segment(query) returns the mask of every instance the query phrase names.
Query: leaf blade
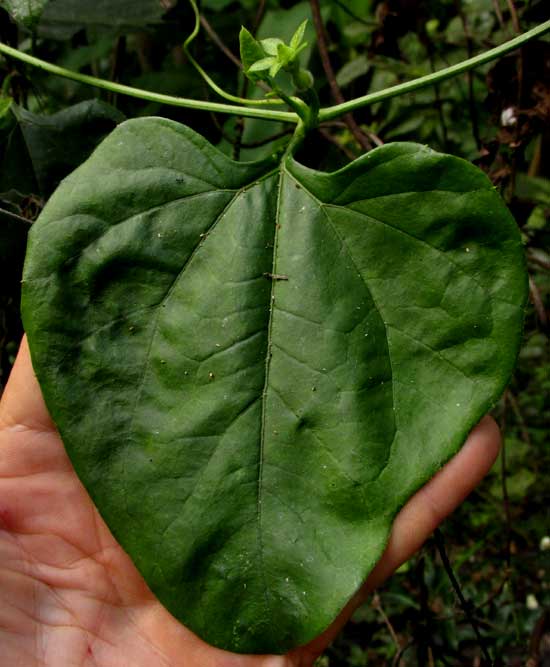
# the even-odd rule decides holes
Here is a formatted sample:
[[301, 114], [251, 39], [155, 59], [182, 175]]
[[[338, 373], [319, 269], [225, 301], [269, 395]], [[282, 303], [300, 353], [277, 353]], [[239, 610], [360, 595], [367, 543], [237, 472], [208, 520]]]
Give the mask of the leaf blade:
[[466, 163], [413, 144], [385, 145], [333, 175], [310, 171], [290, 158], [280, 165], [233, 163], [188, 129], [158, 118], [125, 122], [53, 196], [31, 234], [23, 308], [34, 364], [48, 404], [77, 470], [112, 529], [168, 609], [210, 643], [241, 652], [283, 652], [314, 637], [328, 625], [381, 555], [395, 512], [459, 447], [467, 433], [504, 387], [519, 343], [525, 286], [522, 282], [521, 246], [515, 225], [485, 176]]

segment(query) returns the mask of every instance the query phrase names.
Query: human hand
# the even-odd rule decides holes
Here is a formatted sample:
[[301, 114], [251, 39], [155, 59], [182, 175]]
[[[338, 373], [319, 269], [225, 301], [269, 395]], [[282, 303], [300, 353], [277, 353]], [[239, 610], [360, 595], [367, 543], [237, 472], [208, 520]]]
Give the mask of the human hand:
[[152, 595], [138, 571], [111, 534], [76, 475], [46, 409], [32, 367], [26, 342], [24, 340], [0, 405], [0, 639], [2, 667], [270, 667], [310, 667], [364, 598], [417, 550], [442, 520], [454, 510], [487, 473], [499, 452], [500, 438], [496, 423], [487, 416], [473, 430], [460, 452], [406, 504], [395, 520], [387, 550], [368, 579], [329, 629], [308, 645], [283, 656], [241, 656], [210, 647], [174, 619]]

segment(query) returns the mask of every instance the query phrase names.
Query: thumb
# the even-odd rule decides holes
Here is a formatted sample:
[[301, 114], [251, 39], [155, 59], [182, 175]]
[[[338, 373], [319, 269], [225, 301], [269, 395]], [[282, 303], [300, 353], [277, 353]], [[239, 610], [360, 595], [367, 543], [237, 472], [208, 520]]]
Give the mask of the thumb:
[[55, 427], [45, 405], [40, 388], [36, 379], [33, 369], [26, 337], [24, 336], [21, 343], [17, 357], [0, 403], [0, 426], [7, 428], [22, 426], [29, 429], [39, 431], [55, 431]]

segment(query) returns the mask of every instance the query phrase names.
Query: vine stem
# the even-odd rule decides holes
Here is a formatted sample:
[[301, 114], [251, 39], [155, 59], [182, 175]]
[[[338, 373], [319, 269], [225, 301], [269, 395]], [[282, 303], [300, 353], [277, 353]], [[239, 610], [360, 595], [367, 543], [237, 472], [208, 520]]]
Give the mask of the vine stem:
[[230, 114], [237, 114], [250, 117], [297, 124], [299, 118], [295, 113], [276, 110], [253, 108], [243, 106], [192, 99], [167, 95], [125, 85], [70, 70], [29, 55], [0, 42], [0, 52], [44, 71], [85, 84], [148, 101], [179, 107]]
[[[228, 114], [232, 114], [267, 120], [297, 124], [300, 120], [298, 114], [291, 112], [198, 100], [167, 95], [137, 88], [69, 70], [20, 51], [0, 42], [0, 52], [35, 67], [56, 75], [113, 92], [167, 105]], [[516, 49], [527, 42], [550, 31], [550, 19], [536, 27], [488, 51], [437, 72], [376, 92], [320, 110], [318, 116], [318, 122], [328, 121], [357, 109], [446, 80], [497, 58]]]
[[550, 31], [550, 19], [532, 29], [494, 48], [436, 72], [385, 89], [381, 91], [374, 92], [346, 102], [319, 110], [319, 122], [330, 120], [357, 109], [366, 106], [429, 86], [436, 84], [494, 60], [516, 49], [527, 42]]

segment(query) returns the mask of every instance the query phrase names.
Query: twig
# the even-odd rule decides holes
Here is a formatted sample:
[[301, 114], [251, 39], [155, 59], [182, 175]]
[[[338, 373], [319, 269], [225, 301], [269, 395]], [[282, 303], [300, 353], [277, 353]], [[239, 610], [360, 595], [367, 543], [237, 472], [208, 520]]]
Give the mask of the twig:
[[201, 25], [212, 41], [222, 52], [228, 59], [240, 69], [242, 69], [242, 64], [240, 60], [226, 45], [205, 17], [201, 13], [200, 20]]
[[531, 445], [531, 440], [527, 428], [526, 423], [516, 398], [509, 388], [507, 391], [507, 397], [509, 401], [513, 411], [519, 423], [522, 436], [526, 444]]
[[528, 251], [528, 260], [533, 263], [548, 271], [550, 271], [550, 261], [548, 261], [533, 254], [532, 251]]
[[406, 645], [402, 647], [394, 657], [392, 663], [392, 667], [399, 667], [399, 666], [404, 655], [406, 651], [410, 649], [414, 644], [414, 643], [411, 639]]
[[342, 10], [355, 20], [369, 27], [375, 27], [378, 23], [374, 20], [370, 21], [363, 19], [352, 11], [342, 0], [334, 0], [335, 4], [339, 6]]
[[[521, 124], [516, 121], [514, 132], [514, 149], [512, 153], [511, 166], [510, 189], [512, 194], [515, 190], [516, 179], [518, 163], [518, 149], [520, 145], [521, 129]], [[518, 52], [517, 61], [517, 93], [516, 108], [519, 109], [522, 107], [524, 81], [524, 51], [521, 47]], [[507, 4], [509, 9], [513, 27], [516, 34], [519, 34], [521, 29], [517, 12], [513, 0], [507, 0]]]
[[[504, 576], [497, 586], [492, 590], [484, 600], [476, 605], [476, 611], [479, 611], [493, 602], [502, 592], [505, 586], [509, 582], [510, 572], [505, 568]], [[436, 616], [437, 621], [447, 621], [455, 618], [455, 613], [451, 614], [441, 614]], [[480, 622], [486, 625], [490, 625], [490, 622], [485, 619], [480, 619]]]
[[[235, 136], [235, 140], [233, 144], [233, 160], [238, 161], [240, 158], [241, 149], [243, 145], [242, 139], [244, 134], [245, 124], [245, 119], [243, 116], [239, 116], [236, 121]], [[265, 0], [261, 0], [255, 16], [252, 34], [255, 36], [266, 10]], [[249, 88], [249, 79], [245, 76], [243, 80], [240, 92], [240, 97], [247, 97]], [[258, 85], [262, 84], [262, 86], [269, 90], [269, 87], [263, 82], [259, 80]]]
[[[499, 583], [488, 595], [485, 600], [484, 600], [475, 607], [479, 610], [487, 606], [492, 603], [495, 599], [501, 595], [506, 585], [510, 580], [510, 572], [507, 567], [504, 572], [504, 576]], [[488, 620], [484, 619], [484, 623], [488, 624]]]
[[[550, 610], [544, 610], [536, 623], [531, 635], [529, 646], [529, 653], [530, 657], [526, 667], [539, 665], [539, 659], [541, 651], [541, 645], [543, 638], [548, 629], [550, 630]], [[544, 664], [548, 664], [545, 661]]]
[[[448, 143], [448, 132], [443, 110], [443, 108], [439, 84], [434, 84], [435, 104], [438, 114], [443, 137], [443, 145], [446, 150]], [[427, 48], [430, 65], [432, 72], [436, 71], [434, 59], [434, 49], [433, 44], [426, 33]]]
[[507, 570], [509, 571], [511, 566], [511, 546], [512, 522], [509, 499], [507, 480], [506, 449], [506, 440], [505, 436], [508, 398], [508, 391], [505, 391], [503, 397], [503, 407], [499, 425], [502, 436], [502, 443], [500, 455], [501, 467], [501, 486], [504, 512], [506, 524], [506, 548], [505, 557]]
[[514, 30], [518, 35], [521, 31], [518, 15], [513, 0], [507, 0], [507, 3], [510, 13]]
[[501, 29], [504, 29], [505, 25], [501, 9], [500, 10], [499, 0], [493, 0], [493, 4], [495, 12], [496, 15]]
[[430, 623], [429, 594], [425, 579], [425, 557], [421, 556], [418, 563], [418, 575], [420, 590], [420, 603], [421, 613], [423, 618], [418, 625], [418, 632], [417, 659], [418, 667], [428, 667], [429, 648], [431, 647]]
[[[326, 121], [319, 124], [319, 127], [324, 128], [334, 127], [341, 129], [345, 129], [348, 127], [346, 123], [341, 121]], [[369, 137], [374, 144], [378, 147], [383, 145], [384, 143], [378, 136], [373, 133], [369, 133]]]
[[[474, 77], [473, 73], [470, 69], [467, 74], [468, 90], [469, 112], [472, 125], [472, 132], [478, 151], [482, 146], [480, 135], [477, 108], [474, 92]], [[467, 18], [461, 7], [461, 0], [455, 0], [455, 4], [462, 24], [466, 42], [467, 54], [470, 59], [473, 55], [473, 41]]]
[[[245, 126], [245, 118], [242, 116], [237, 116], [235, 124], [235, 138], [233, 144], [232, 159], [235, 161], [239, 161], [242, 147], [243, 147], [243, 138]], [[245, 75], [240, 91], [240, 97], [248, 97], [249, 82], [248, 78]]]
[[347, 147], [341, 144], [326, 130], [320, 127], [319, 126], [318, 131], [323, 137], [325, 139], [330, 143], [339, 149], [349, 160], [353, 161], [356, 157]]
[[266, 8], [266, 0], [260, 0], [254, 21], [252, 34], [256, 34], [262, 21], [265, 14]]
[[[116, 41], [116, 42], [112, 57], [112, 63], [110, 77], [111, 81], [118, 81], [120, 78], [120, 74], [124, 69], [124, 63], [126, 51], [126, 36], [121, 34]], [[118, 96], [115, 92], [109, 94], [109, 103], [116, 107]]]
[[462, 609], [465, 615], [474, 631], [487, 667], [492, 667], [493, 663], [484, 640], [482, 636], [476, 619], [471, 612], [470, 605], [464, 597], [462, 591], [453, 571], [446, 552], [443, 535], [440, 529], [436, 528], [434, 532], [434, 540], [445, 571], [458, 598]]
[[320, 123], [319, 127], [336, 127], [342, 129], [346, 128], [347, 127], [345, 123], [341, 121], [328, 121], [326, 122]]
[[[232, 52], [219, 35], [213, 28], [206, 18], [201, 14], [199, 18], [201, 25], [212, 41], [233, 64], [241, 70], [243, 69], [240, 59]], [[255, 84], [267, 92], [271, 92], [271, 88], [263, 81], [259, 81]], [[248, 84], [248, 79], [245, 79], [245, 83]]]
[[[218, 95], [226, 100], [238, 105], [244, 104], [252, 106], [267, 105], [277, 105], [286, 103], [278, 95], [276, 99], [255, 99], [243, 98], [235, 95], [220, 87], [205, 69], [200, 65], [191, 52], [191, 45], [199, 34], [201, 25], [201, 15], [198, 8], [196, 0], [189, 0], [194, 16], [194, 26], [192, 31], [187, 37], [183, 43], [183, 50], [188, 60], [210, 88]], [[218, 36], [218, 44], [223, 42]], [[224, 44], [224, 54], [228, 50]]]
[[[316, 32], [319, 51], [324, 71], [331, 90], [332, 97], [337, 104], [342, 104], [345, 100], [338, 84], [329, 58], [327, 42], [320, 10], [319, 0], [310, 0], [311, 9]], [[374, 146], [367, 136], [361, 129], [353, 117], [352, 113], [348, 113], [343, 116], [344, 121], [352, 134], [360, 146], [366, 151], [371, 150]]]
[[545, 309], [543, 301], [538, 287], [530, 275], [529, 280], [529, 289], [531, 301], [534, 307], [541, 325], [545, 330], [548, 326], [548, 318]]
[[[0, 53], [17, 59], [41, 70], [88, 85], [145, 100], [178, 107], [259, 118], [266, 120], [287, 122], [296, 124], [300, 121], [297, 113], [263, 108], [252, 108], [238, 104], [217, 103], [163, 94], [117, 83], [71, 70], [32, 56], [0, 41]], [[502, 56], [518, 48], [529, 41], [550, 31], [550, 19], [496, 47], [436, 72], [349, 100], [342, 104], [336, 104], [319, 110], [319, 121], [323, 122], [335, 119], [341, 115], [397, 96], [403, 95], [451, 78]], [[259, 104], [268, 104], [267, 99]], [[247, 104], [252, 104], [253, 100], [247, 100]]]
[[379, 594], [375, 593], [372, 600], [372, 606], [377, 610], [386, 626], [391, 637], [398, 651], [399, 651], [401, 647], [399, 639], [391, 623], [382, 606], [381, 600]]

